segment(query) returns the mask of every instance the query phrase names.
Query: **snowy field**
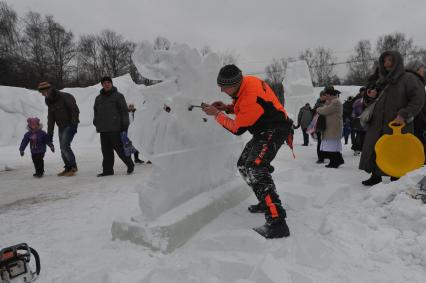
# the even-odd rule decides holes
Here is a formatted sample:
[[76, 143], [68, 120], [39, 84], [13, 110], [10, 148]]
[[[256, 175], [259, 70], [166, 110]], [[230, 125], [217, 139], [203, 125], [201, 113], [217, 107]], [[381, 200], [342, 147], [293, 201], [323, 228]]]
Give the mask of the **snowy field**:
[[368, 176], [357, 169], [358, 157], [353, 157], [348, 146], [344, 146], [345, 165], [338, 169], [329, 169], [316, 163], [315, 144], [308, 147], [301, 147], [301, 133], [296, 131], [296, 157], [294, 161], [287, 146], [282, 149], [273, 164], [276, 169], [273, 175], [279, 192], [287, 210], [291, 236], [285, 239], [265, 240], [250, 229], [263, 223], [263, 216], [248, 213], [247, 206], [255, 201], [254, 196], [237, 206], [224, 212], [200, 231], [183, 246], [168, 255], [126, 242], [111, 240], [111, 220], [119, 218], [127, 219], [139, 212], [138, 197], [134, 187], [149, 175], [154, 167], [147, 165], [137, 166], [134, 175], [125, 176], [125, 167], [119, 160], [116, 164], [116, 176], [104, 178], [94, 177], [100, 170], [101, 153], [98, 145], [80, 146], [75, 149], [79, 166], [78, 176], [69, 178], [55, 176], [61, 168], [59, 153], [46, 153], [46, 176], [41, 179], [32, 178], [33, 168], [29, 154], [21, 159], [16, 147], [0, 147], [0, 157], [14, 170], [0, 172], [0, 247], [26, 242], [37, 250], [41, 256], [42, 270], [38, 282], [94, 282], [186, 282], [290, 282], [299, 283], [322, 282], [423, 282], [426, 277], [426, 206], [408, 196], [404, 190], [414, 185], [426, 171], [421, 169], [395, 183], [378, 185], [372, 188], [363, 187], [359, 182]]

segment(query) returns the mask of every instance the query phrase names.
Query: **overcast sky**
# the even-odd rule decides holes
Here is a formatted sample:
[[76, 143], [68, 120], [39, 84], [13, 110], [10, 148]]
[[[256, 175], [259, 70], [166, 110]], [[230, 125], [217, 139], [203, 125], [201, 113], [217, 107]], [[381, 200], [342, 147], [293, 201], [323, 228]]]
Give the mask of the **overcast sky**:
[[403, 32], [419, 46], [426, 47], [426, 0], [293, 0], [214, 0], [208, 1], [198, 0], [25, 0], [5, 0], [21, 17], [30, 10], [45, 14], [53, 14], [54, 18], [77, 36], [92, 33], [98, 33], [103, 29], [111, 29], [136, 42], [147, 39], [151, 41], [157, 36], [163, 36], [174, 42], [186, 43], [193, 47], [200, 48], [208, 44], [214, 51], [232, 51], [240, 55], [240, 64], [248, 72], [262, 71], [272, 59], [291, 56], [296, 57], [300, 50], [322, 46], [333, 49], [340, 61], [345, 60], [350, 54], [356, 42], [362, 39], [369, 39], [374, 43], [378, 36], [395, 32]]

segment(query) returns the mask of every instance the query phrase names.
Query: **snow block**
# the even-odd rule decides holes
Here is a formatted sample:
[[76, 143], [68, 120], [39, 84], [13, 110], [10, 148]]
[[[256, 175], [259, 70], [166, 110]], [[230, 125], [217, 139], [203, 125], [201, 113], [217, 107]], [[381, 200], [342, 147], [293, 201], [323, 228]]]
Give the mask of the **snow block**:
[[301, 61], [292, 62], [288, 63], [286, 71], [286, 77], [284, 81], [285, 97], [285, 107], [290, 116], [297, 120], [298, 110], [307, 103], [314, 103], [316, 99], [314, 95], [314, 88], [312, 84], [312, 81], [306, 61], [301, 60]]
[[251, 191], [247, 186], [240, 178], [236, 179], [220, 186], [213, 190], [198, 195], [186, 202], [161, 215], [155, 221], [147, 222], [142, 216], [134, 217], [128, 222], [114, 221], [111, 230], [113, 239], [128, 240], [136, 244], [143, 245], [155, 250], [159, 250], [165, 253], [169, 253], [181, 246], [204, 226], [225, 210], [230, 208], [245, 200], [249, 196], [251, 195]]

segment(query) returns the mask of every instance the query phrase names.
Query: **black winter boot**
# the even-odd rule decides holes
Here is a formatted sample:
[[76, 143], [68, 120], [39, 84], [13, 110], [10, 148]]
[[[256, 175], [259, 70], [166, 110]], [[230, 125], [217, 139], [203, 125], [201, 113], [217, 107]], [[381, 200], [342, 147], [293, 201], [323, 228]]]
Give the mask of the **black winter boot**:
[[327, 152], [327, 155], [330, 161], [329, 164], [325, 165], [326, 168], [338, 168], [336, 167], [337, 162], [335, 154], [335, 152]]
[[344, 161], [342, 156], [340, 152], [331, 152], [329, 153], [330, 159], [330, 163], [324, 167], [331, 168], [337, 168], [341, 165], [344, 164]]
[[134, 162], [136, 163], [143, 164], [144, 162], [143, 160], [139, 159], [139, 152], [135, 152], [137, 153], [134, 153]]
[[382, 182], [382, 177], [378, 175], [372, 174], [369, 179], [362, 181], [362, 184], [366, 186], [372, 186], [377, 184], [381, 182]]
[[274, 223], [269, 223], [267, 222], [262, 226], [252, 229], [267, 239], [280, 238], [286, 237], [290, 236], [290, 233], [289, 228], [284, 218], [281, 220], [272, 222]]

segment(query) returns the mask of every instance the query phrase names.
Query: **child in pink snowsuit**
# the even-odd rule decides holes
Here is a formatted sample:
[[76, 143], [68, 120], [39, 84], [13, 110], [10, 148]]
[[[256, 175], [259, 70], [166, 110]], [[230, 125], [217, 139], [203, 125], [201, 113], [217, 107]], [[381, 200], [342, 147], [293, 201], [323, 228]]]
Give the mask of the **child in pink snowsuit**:
[[50, 147], [51, 151], [54, 152], [54, 146], [51, 140], [45, 131], [42, 130], [42, 125], [40, 122], [39, 118], [36, 117], [32, 118], [27, 118], [27, 126], [28, 132], [24, 136], [21, 143], [19, 150], [22, 157], [26, 148], [29, 142], [31, 154], [35, 169], [33, 176], [39, 178], [43, 177], [44, 171], [44, 157], [46, 150], [46, 145]]

